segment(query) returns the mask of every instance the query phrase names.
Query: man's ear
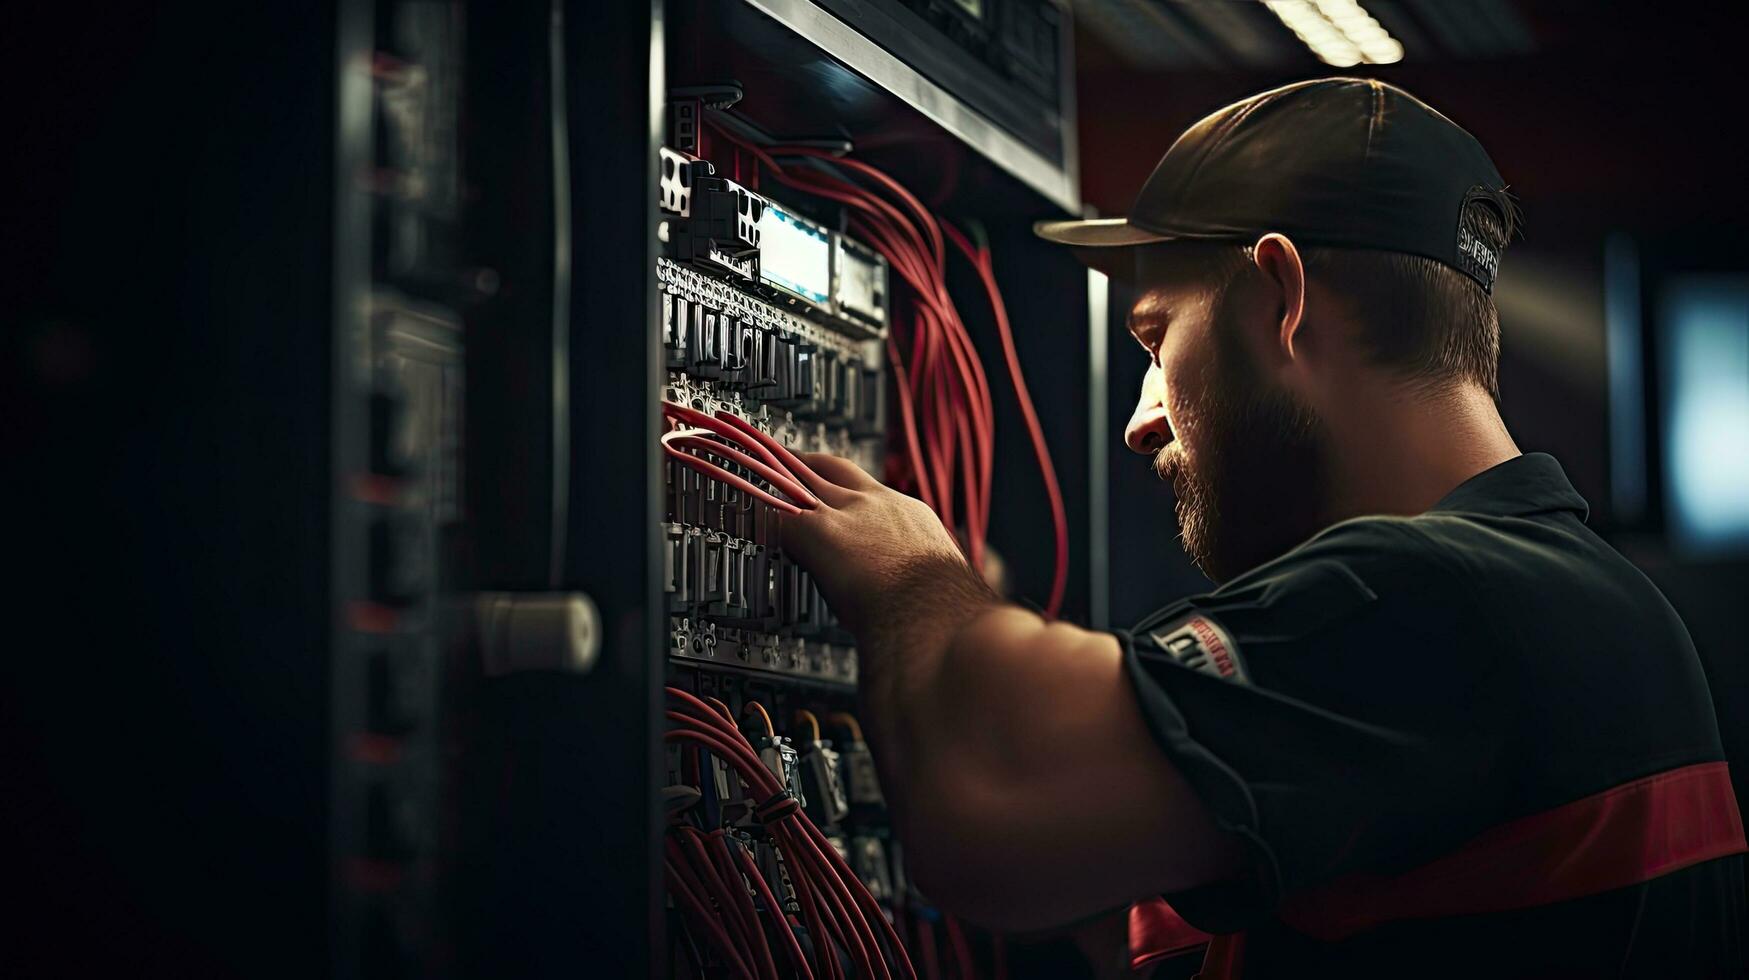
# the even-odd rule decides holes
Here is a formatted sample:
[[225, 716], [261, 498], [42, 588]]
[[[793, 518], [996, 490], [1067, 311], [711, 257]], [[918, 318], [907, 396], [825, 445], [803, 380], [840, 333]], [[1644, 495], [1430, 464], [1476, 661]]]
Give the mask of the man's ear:
[[1294, 343], [1302, 322], [1305, 300], [1305, 279], [1303, 262], [1297, 248], [1289, 238], [1280, 233], [1271, 232], [1263, 235], [1253, 248], [1254, 262], [1263, 274], [1279, 312], [1279, 346], [1284, 355], [1290, 359], [1294, 357]]

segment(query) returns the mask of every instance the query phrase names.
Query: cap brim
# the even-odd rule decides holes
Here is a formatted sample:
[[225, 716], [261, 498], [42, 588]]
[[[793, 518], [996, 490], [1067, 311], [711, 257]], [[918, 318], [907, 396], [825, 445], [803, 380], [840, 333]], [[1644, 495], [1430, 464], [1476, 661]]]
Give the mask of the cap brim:
[[1069, 246], [1077, 259], [1091, 268], [1117, 280], [1128, 280], [1134, 275], [1135, 267], [1133, 256], [1126, 248], [1170, 241], [1172, 236], [1158, 234], [1131, 224], [1128, 219], [1120, 217], [1079, 220], [1040, 221], [1033, 225], [1034, 234], [1045, 240]]
[[1037, 237], [1061, 244], [1085, 247], [1117, 247], [1156, 243], [1170, 240], [1170, 236], [1157, 234], [1131, 224], [1128, 219], [1122, 217], [1077, 220], [1039, 221], [1032, 226]]

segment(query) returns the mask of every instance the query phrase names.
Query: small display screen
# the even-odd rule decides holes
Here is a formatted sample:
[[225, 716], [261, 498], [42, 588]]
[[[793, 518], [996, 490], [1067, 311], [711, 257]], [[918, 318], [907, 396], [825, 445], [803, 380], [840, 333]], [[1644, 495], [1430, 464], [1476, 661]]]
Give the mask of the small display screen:
[[793, 293], [812, 303], [823, 305], [829, 300], [831, 248], [826, 230], [768, 203], [759, 221], [760, 241], [760, 276], [763, 281]]
[[838, 257], [838, 284], [835, 299], [841, 311], [855, 315], [879, 325], [885, 325], [885, 267], [871, 254], [864, 254], [840, 242]]

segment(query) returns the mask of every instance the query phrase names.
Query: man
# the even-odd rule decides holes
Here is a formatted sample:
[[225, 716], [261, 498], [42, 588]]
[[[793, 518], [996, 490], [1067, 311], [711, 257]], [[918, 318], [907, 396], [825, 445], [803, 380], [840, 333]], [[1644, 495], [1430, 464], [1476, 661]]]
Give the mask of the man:
[[1712, 975], [1741, 971], [1744, 839], [1702, 671], [1682, 623], [1651, 584], [1582, 524], [1587, 509], [1550, 456], [1520, 453], [1497, 413], [1498, 320], [1489, 293], [1516, 214], [1497, 171], [1470, 134], [1404, 92], [1373, 80], [1328, 79], [1287, 86], [1226, 107], [1193, 126], [1169, 149], [1124, 220], [1046, 223], [1039, 232], [1139, 285], [1129, 326], [1151, 363], [1125, 440], [1174, 485], [1185, 547], [1219, 589], [1169, 606], [1124, 635], [1089, 632], [997, 601], [929, 510], [841, 460], [815, 455], [822, 508], [784, 522], [785, 546], [812, 572], [861, 647], [863, 715], [916, 880], [942, 906], [1003, 929], [1032, 930], [1128, 907], [1130, 953], [1137, 968], [1205, 944], [1203, 976]]

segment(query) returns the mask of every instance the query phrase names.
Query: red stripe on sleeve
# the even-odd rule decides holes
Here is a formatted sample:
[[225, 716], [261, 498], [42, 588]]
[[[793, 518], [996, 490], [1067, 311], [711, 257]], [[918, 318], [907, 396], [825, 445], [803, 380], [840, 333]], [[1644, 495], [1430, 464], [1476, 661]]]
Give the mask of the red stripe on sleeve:
[[[1285, 898], [1279, 913], [1284, 923], [1320, 941], [1338, 941], [1392, 921], [1502, 912], [1560, 902], [1633, 885], [1710, 860], [1749, 851], [1726, 762], [1691, 765], [1636, 780], [1540, 813], [1496, 826], [1453, 853], [1397, 876], [1357, 874]], [[1210, 980], [1240, 975], [1243, 934], [1212, 937], [1190, 925], [1163, 900], [1156, 899], [1133, 906], [1129, 917], [1132, 966], [1137, 969], [1203, 944], [1210, 945], [1201, 976]]]
[[1391, 921], [1506, 911], [1549, 904], [1637, 884], [1711, 859], [1746, 852], [1744, 829], [1725, 761], [1688, 766], [1646, 777], [1538, 814], [1496, 826], [1454, 853], [1398, 876], [1352, 875], [1284, 900], [1280, 918], [1296, 929], [1325, 942], [1343, 938]]

